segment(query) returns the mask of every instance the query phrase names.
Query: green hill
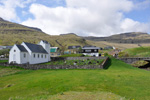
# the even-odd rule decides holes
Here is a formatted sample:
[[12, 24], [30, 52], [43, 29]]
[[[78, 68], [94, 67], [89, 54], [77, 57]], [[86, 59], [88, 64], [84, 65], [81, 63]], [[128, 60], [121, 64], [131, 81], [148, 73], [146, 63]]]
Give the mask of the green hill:
[[23, 41], [26, 42], [33, 43], [37, 43], [41, 40], [47, 40], [52, 46], [56, 46], [60, 47], [66, 45], [64, 46], [73, 45], [87, 45], [87, 44], [86, 40], [73, 34], [62, 35], [52, 36], [47, 34], [43, 32], [39, 29], [37, 28], [29, 27], [14, 23], [4, 20], [1, 17], [0, 19], [0, 45], [14, 45], [15, 43], [18, 44], [22, 43]]
[[91, 70], [37, 70], [28, 70], [20, 69], [12, 67], [13, 68], [8, 68], [1, 66], [0, 69], [0, 96], [1, 100], [6, 100], [10, 99], [15, 100], [81, 100], [135, 100], [149, 100], [150, 98], [150, 87], [149, 82], [150, 84], [150, 77], [149, 79], [150, 74], [149, 71], [143, 70], [136, 68], [133, 67], [121, 61], [112, 58], [110, 64], [109, 69], [105, 70], [97, 70], [99, 69]]
[[122, 52], [124, 52], [130, 56], [131, 57], [150, 57], [150, 47], [139, 47], [137, 48], [133, 48], [127, 49]]
[[[149, 39], [150, 38], [148, 34], [144, 33], [129, 33], [111, 36], [109, 37], [100, 37], [101, 42], [100, 40], [99, 42], [99, 37], [93, 37], [92, 40], [89, 40], [88, 38], [77, 36], [77, 35], [73, 33], [57, 35], [49, 35], [45, 33], [41, 30], [37, 28], [31, 27], [26, 26], [15, 23], [10, 22], [5, 20], [1, 18], [0, 19], [0, 45], [8, 45], [21, 44], [24, 40], [24, 42], [35, 43], [37, 44], [40, 40], [47, 40], [51, 45], [52, 46], [56, 46], [61, 48], [62, 46], [67, 48], [67, 46], [76, 45], [84, 46], [85, 45], [92, 45], [100, 47], [111, 46], [115, 46], [116, 48], [123, 49], [129, 48], [138, 47], [138, 44], [129, 42], [130, 43], [124, 42], [126, 43], [116, 43], [112, 41], [106, 41], [109, 40], [121, 41], [123, 40], [128, 41], [128, 39], [132, 40], [132, 38], [137, 38], [135, 39], [140, 40], [143, 38], [145, 42], [145, 39]], [[150, 46], [150, 44], [147, 43], [143, 43], [145, 44], [140, 43], [141, 46]], [[98, 39], [98, 41], [94, 40], [93, 42], [93, 38]]]
[[133, 44], [146, 43], [150, 43], [150, 35], [148, 33], [140, 32], [129, 32], [127, 33], [123, 33], [110, 36], [106, 37], [92, 37], [94, 36], [88, 37], [83, 37], [87, 40], [96, 41], [104, 41], [114, 43], [122, 43], [131, 44], [129, 43]]

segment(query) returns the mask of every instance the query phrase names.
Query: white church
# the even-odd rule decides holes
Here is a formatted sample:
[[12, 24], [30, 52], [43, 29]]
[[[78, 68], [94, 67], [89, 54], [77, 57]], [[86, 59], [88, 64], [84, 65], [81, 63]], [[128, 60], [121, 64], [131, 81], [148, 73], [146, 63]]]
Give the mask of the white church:
[[16, 44], [12, 47], [9, 53], [9, 63], [24, 64], [37, 64], [41, 63], [48, 62], [51, 60], [50, 57], [50, 44], [46, 41], [42, 40], [37, 44], [33, 44], [24, 42], [20, 45], [16, 45]]

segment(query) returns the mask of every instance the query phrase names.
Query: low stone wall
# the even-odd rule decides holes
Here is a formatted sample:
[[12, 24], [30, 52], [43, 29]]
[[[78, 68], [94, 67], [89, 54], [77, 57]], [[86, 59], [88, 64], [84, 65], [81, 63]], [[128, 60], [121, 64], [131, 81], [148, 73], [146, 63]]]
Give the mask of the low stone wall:
[[0, 58], [0, 60], [9, 60], [9, 58]]
[[53, 61], [64, 60], [81, 60], [94, 59], [106, 59], [108, 57], [51, 57], [52, 62]]
[[131, 64], [137, 61], [144, 60], [150, 60], [150, 58], [148, 57], [143, 57], [145, 58], [139, 57], [128, 57], [124, 58], [116, 58], [123, 61], [126, 63]]
[[36, 70], [41, 69], [103, 69], [103, 66], [101, 65], [79, 65], [81, 66], [75, 65], [33, 65], [23, 64], [25, 65], [21, 64], [23, 65], [19, 64], [0, 64], [0, 66], [11, 67], [12, 66], [16, 66], [26, 69]]
[[[27, 64], [12, 64], [0, 63], [0, 66], [11, 67], [12, 66], [16, 66], [26, 69], [34, 70], [43, 69], [103, 69], [107, 64], [107, 62], [109, 58], [107, 57], [102, 63], [101, 65], [51, 65], [37, 64], [38, 65], [34, 64], [35, 65]], [[85, 59], [90, 59], [88, 58], [87, 58]]]
[[103, 69], [106, 65], [107, 67], [108, 62], [110, 59], [108, 56], [102, 63], [101, 66], [103, 66]]

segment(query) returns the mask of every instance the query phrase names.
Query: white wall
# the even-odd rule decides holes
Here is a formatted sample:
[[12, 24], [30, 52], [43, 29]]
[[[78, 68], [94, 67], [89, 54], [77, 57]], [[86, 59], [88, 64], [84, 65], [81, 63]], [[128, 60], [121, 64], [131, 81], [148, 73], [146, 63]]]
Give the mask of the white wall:
[[[20, 58], [21, 62], [20, 60], [21, 64], [25, 64], [29, 62], [29, 53], [27, 52], [21, 52], [20, 54]], [[25, 53], [25, 58], [24, 56]]]
[[94, 55], [97, 57], [99, 56], [99, 53], [83, 53], [83, 55], [95, 56]]
[[[28, 62], [31, 64], [35, 64], [48, 62], [49, 61], [48, 58], [49, 54], [47, 54], [37, 53], [31, 53], [30, 59], [32, 59]], [[46, 56], [46, 57], [45, 59], [45, 54]], [[34, 55], [34, 54], [35, 54], [35, 58]], [[38, 54], [39, 54], [39, 58], [38, 55]], [[43, 54], [43, 59], [42, 57]]]
[[[9, 63], [14, 62], [14, 61], [18, 64], [22, 63], [20, 61], [20, 51], [16, 45], [14, 45], [10, 51], [9, 54]], [[15, 51], [14, 52], [14, 50], [15, 50]]]
[[[29, 62], [29, 58], [28, 60], [29, 56], [28, 52], [21, 52], [15, 44], [10, 51], [9, 54], [9, 63], [16, 61], [15, 62], [15, 63], [20, 64], [24, 64], [28, 62]], [[26, 57], [24, 57], [24, 54], [26, 54]], [[15, 53], [14, 51], [15, 49]]]
[[50, 56], [50, 44], [49, 43], [47, 44], [42, 41], [40, 41], [39, 45], [41, 45], [48, 53], [49, 54], [48, 61], [51, 61]]

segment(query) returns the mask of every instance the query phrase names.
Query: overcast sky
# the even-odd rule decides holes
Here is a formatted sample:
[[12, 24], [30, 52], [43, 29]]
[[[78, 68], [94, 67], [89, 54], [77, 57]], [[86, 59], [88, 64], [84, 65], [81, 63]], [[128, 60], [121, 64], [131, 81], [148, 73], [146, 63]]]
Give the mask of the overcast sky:
[[107, 36], [120, 33], [129, 32], [146, 32], [150, 33], [150, 0], [0, 0], [0, 17], [1, 17], [7, 20], [25, 25], [35, 27], [37, 27], [41, 29], [48, 34], [53, 35], [57, 35], [67, 33], [76, 33], [77, 35], [84, 36]]

